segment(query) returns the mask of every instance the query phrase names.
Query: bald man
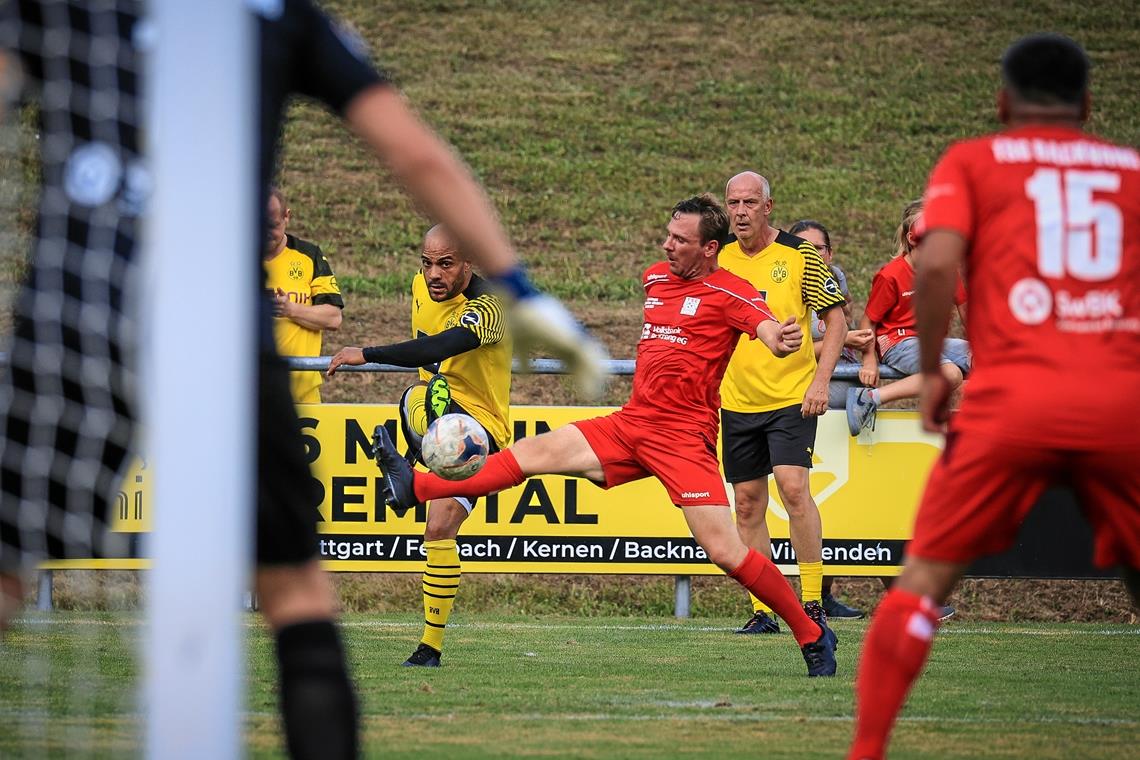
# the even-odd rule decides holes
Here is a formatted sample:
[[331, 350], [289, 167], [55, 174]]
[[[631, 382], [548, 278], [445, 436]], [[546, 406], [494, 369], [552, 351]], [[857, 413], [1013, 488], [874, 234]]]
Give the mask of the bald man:
[[[812, 497], [809, 482], [818, 416], [827, 410], [828, 385], [848, 330], [842, 310], [846, 300], [830, 270], [812, 243], [771, 226], [770, 220], [773, 204], [769, 181], [754, 171], [744, 171], [730, 178], [724, 195], [735, 240], [726, 245], [720, 256], [721, 267], [749, 281], [762, 295], [779, 320], [794, 316], [806, 335], [810, 335], [811, 312], [816, 310], [826, 327], [818, 360], [811, 339], [805, 339], [797, 351], [778, 362], [746, 341], [739, 341], [721, 385], [723, 460], [726, 480], [733, 485], [738, 528], [744, 543], [771, 557], [771, 546], [766, 521], [769, 475], [773, 475], [790, 523], [790, 534], [801, 577], [801, 600], [808, 615], [821, 624], [827, 621], [822, 604], [822, 529], [819, 511]], [[753, 596], [754, 615], [737, 633], [776, 633], [780, 629], [767, 607]]]
[[[402, 428], [410, 447], [409, 458], [419, 458], [423, 433], [432, 420], [449, 412], [470, 414], [487, 432], [492, 452], [510, 445], [509, 405], [512, 349], [505, 331], [504, 304], [483, 279], [473, 273], [471, 264], [448, 231], [438, 224], [426, 233], [421, 250], [421, 268], [412, 281], [412, 341], [365, 348], [347, 347], [332, 358], [327, 375], [332, 376], [340, 366], [370, 362], [420, 368], [420, 382], [406, 389], [400, 403]], [[472, 512], [474, 497], [461, 496], [430, 500], [423, 545], [426, 552], [426, 566], [423, 578], [425, 625], [421, 641], [404, 666], [439, 667], [443, 638], [462, 574], [456, 539], [461, 525]]]

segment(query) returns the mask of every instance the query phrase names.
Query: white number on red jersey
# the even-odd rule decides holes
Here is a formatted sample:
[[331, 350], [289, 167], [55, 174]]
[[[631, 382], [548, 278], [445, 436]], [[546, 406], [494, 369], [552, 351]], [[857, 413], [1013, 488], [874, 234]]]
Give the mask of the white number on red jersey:
[[1030, 177], [1025, 186], [1026, 194], [1035, 204], [1039, 274], [1045, 277], [1058, 278], [1068, 275], [1083, 281], [1094, 282], [1112, 279], [1120, 272], [1122, 264], [1122, 213], [1111, 200], [1093, 198], [1094, 192], [1118, 192], [1121, 184], [1120, 174], [1108, 171], [1061, 170], [1040, 168]]

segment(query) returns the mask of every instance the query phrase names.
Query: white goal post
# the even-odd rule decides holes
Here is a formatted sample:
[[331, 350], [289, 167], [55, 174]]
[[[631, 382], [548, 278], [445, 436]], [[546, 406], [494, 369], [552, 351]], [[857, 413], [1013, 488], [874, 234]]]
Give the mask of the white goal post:
[[[144, 235], [143, 264], [148, 307], [143, 318], [142, 379], [144, 450], [154, 467], [154, 502], [161, 504], [148, 548], [154, 564], [148, 581], [143, 701], [147, 758], [234, 758], [242, 755], [245, 660], [241, 600], [250, 576], [254, 492], [256, 335], [254, 317], [256, 219], [256, 37], [255, 18], [244, 0], [153, 0], [147, 34], [146, 135], [154, 181], [150, 220]], [[209, 351], [211, 361], [189, 370], [186, 360], [188, 349]], [[209, 281], [209, 294], [188, 290], [188, 283]], [[200, 274], [226, 272], [223, 278]]]

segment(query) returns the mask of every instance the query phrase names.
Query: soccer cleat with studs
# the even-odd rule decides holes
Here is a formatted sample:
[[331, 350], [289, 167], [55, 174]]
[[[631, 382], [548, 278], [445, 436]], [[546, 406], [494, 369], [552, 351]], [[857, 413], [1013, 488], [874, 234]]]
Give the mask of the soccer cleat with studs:
[[803, 608], [806, 615], [814, 621], [829, 637], [831, 641], [833, 650], [838, 648], [837, 635], [828, 627], [828, 617], [823, 607], [820, 602], [810, 601], [803, 604]]
[[837, 666], [835, 657], [836, 641], [835, 635], [825, 623], [820, 624], [821, 632], [820, 637], [815, 641], [802, 646], [801, 651], [808, 669], [808, 677], [831, 677], [836, 674]]
[[405, 667], [440, 667], [441, 663], [441, 652], [437, 650], [425, 643], [420, 643], [415, 651], [401, 665]]
[[837, 619], [846, 620], [863, 619], [866, 614], [861, 610], [848, 606], [831, 594], [824, 593], [822, 600], [822, 605], [828, 619]]
[[762, 610], [757, 610], [749, 620], [739, 629], [734, 632], [737, 634], [776, 634], [780, 633], [779, 621]]
[[442, 374], [435, 374], [428, 380], [425, 395], [426, 419], [428, 428], [437, 419], [450, 412], [451, 402], [451, 394], [448, 382]]
[[414, 471], [406, 459], [399, 454], [384, 425], [377, 425], [374, 431], [372, 451], [376, 463], [382, 472], [384, 483], [384, 496], [388, 504], [397, 507], [411, 507], [417, 503], [414, 491]]

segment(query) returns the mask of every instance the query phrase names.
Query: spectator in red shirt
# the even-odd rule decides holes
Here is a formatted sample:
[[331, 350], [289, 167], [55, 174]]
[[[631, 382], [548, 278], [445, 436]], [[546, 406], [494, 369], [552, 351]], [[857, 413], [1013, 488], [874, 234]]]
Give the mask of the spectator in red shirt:
[[[917, 199], [906, 206], [896, 237], [899, 253], [874, 276], [870, 296], [859, 327], [874, 329], [874, 350], [868, 349], [863, 352], [863, 366], [859, 373], [860, 380], [870, 388], [848, 388], [846, 408], [850, 432], [855, 437], [864, 427], [873, 427], [876, 411], [884, 403], [918, 396], [921, 384], [914, 300], [915, 263], [917, 251], [916, 229], [921, 225], [923, 202]], [[941, 369], [952, 389], [959, 387], [970, 370], [971, 359], [968, 342], [964, 339], [948, 338], [944, 341], [941, 359]], [[882, 363], [907, 377], [877, 389], [880, 358]], [[959, 278], [954, 298], [960, 318], [965, 321], [965, 290]]]

